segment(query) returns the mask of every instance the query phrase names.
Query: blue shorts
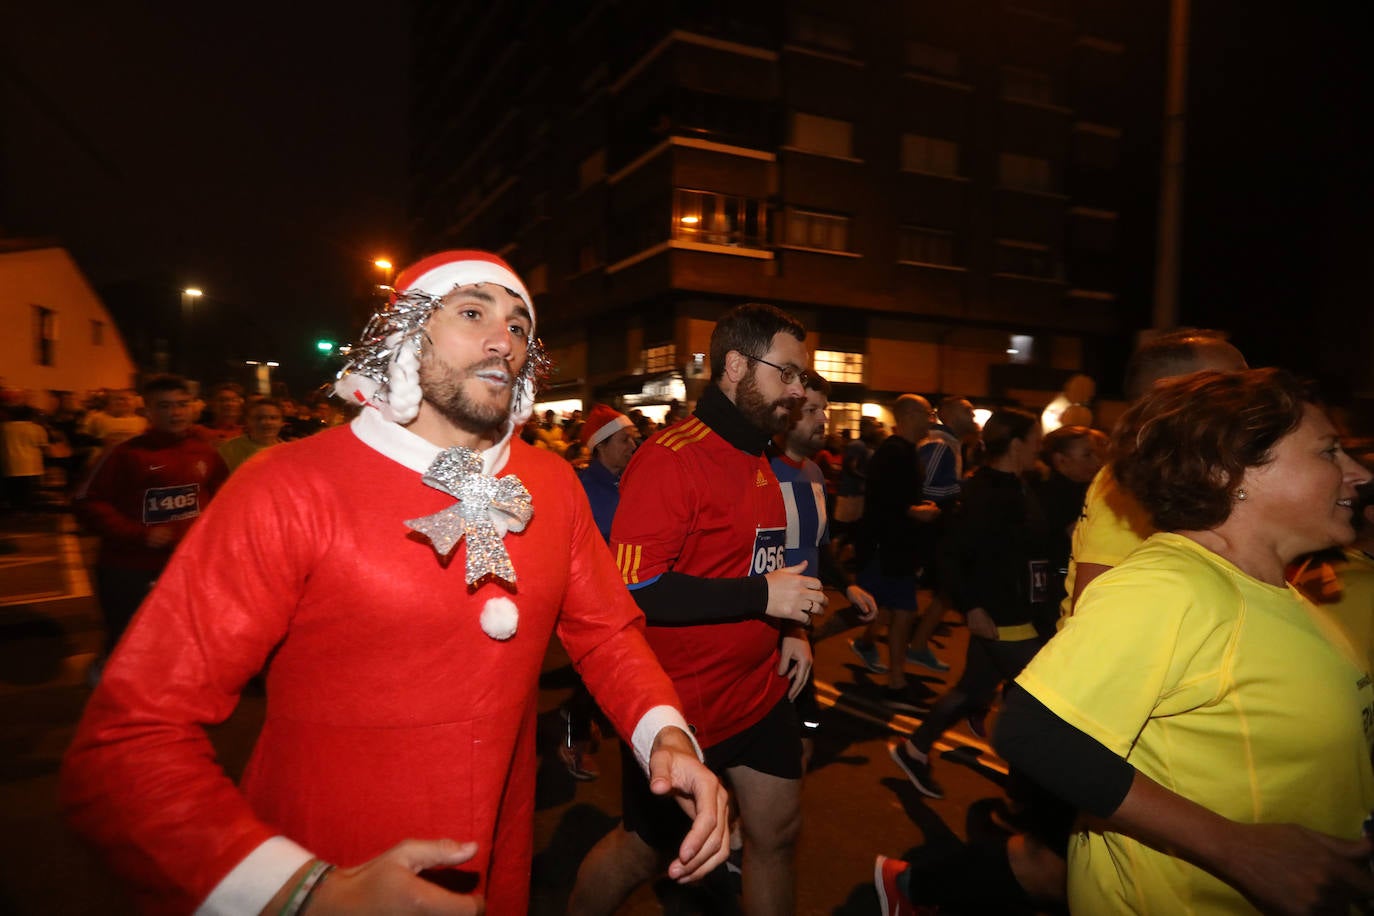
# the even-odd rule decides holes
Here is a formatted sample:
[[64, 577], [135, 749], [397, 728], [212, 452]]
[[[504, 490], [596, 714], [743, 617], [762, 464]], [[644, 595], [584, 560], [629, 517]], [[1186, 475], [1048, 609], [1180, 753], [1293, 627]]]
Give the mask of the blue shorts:
[[872, 595], [879, 606], [891, 610], [916, 610], [918, 606], [917, 598], [918, 580], [917, 575], [903, 576], [888, 575], [880, 572], [878, 562], [875, 557], [856, 575], [857, 584]]

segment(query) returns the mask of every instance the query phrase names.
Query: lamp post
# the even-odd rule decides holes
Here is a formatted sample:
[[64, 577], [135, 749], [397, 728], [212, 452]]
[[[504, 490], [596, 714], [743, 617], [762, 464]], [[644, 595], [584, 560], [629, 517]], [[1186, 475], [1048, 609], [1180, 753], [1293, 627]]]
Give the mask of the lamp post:
[[194, 307], [195, 301], [203, 296], [203, 290], [193, 287], [188, 287], [181, 290], [181, 296], [183, 331], [181, 370], [184, 375], [191, 375]]

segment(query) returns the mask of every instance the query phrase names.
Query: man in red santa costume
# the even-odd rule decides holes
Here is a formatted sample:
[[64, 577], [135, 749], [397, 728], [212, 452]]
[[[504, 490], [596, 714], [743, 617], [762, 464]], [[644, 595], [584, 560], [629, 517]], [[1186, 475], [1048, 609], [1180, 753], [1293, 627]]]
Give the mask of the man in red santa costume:
[[[582, 676], [661, 794], [674, 794], [695, 821], [669, 873], [682, 882], [702, 877], [728, 855], [725, 793], [700, 760], [673, 689], [644, 640], [642, 616], [626, 591], [568, 462], [511, 438], [530, 414], [536, 377], [545, 365], [534, 331], [533, 301], [510, 267], [489, 253], [458, 250], [427, 257], [398, 276], [393, 301], [372, 319], [335, 391], [366, 406], [353, 423], [269, 451], [239, 470], [175, 555], [107, 667], [64, 762], [61, 791], [67, 817], [135, 887], [142, 907], [155, 912], [297, 913], [308, 900], [311, 916], [340, 912], [479, 912], [483, 896], [491, 913], [525, 913], [531, 874], [536, 682], [555, 629]], [[230, 715], [246, 682], [266, 666], [267, 720], [239, 787], [217, 767], [204, 728]], [[457, 894], [419, 876], [444, 870], [442, 885], [467, 889]]]

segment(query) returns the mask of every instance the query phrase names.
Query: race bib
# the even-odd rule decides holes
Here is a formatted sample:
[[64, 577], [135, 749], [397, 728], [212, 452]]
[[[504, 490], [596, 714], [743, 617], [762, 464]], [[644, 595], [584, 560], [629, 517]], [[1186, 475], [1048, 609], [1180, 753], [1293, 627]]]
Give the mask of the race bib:
[[193, 518], [199, 516], [199, 484], [189, 484], [180, 486], [152, 488], [145, 491], [143, 502], [143, 523], [147, 525], [163, 523]]
[[756, 536], [749, 573], [752, 576], [763, 575], [786, 566], [785, 551], [786, 528], [761, 528], [756, 530]]

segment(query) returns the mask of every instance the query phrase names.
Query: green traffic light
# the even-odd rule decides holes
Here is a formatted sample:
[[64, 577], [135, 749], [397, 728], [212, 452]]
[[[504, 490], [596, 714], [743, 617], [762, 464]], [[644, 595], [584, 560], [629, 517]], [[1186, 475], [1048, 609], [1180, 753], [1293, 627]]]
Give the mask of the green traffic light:
[[316, 343], [317, 350], [324, 353], [332, 352], [335, 346], [334, 341], [324, 340], [318, 340]]

